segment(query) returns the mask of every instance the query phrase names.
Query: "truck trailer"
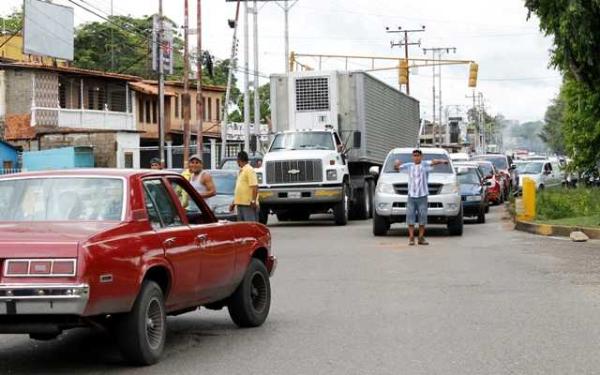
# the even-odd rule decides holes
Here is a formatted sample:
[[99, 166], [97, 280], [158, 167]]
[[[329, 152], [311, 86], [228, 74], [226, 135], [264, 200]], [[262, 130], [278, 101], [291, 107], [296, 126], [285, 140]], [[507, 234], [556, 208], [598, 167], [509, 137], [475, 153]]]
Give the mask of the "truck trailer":
[[260, 221], [266, 223], [270, 214], [276, 214], [279, 221], [294, 220], [307, 220], [311, 214], [332, 212], [336, 225], [345, 225], [349, 219], [367, 219], [372, 217], [373, 209], [372, 205], [375, 180], [388, 152], [396, 147], [412, 147], [417, 145], [420, 121], [419, 102], [365, 72], [311, 72], [293, 72], [286, 75], [271, 75], [270, 82], [272, 118], [274, 134], [269, 150], [265, 155], [262, 166], [257, 172], [260, 195]]

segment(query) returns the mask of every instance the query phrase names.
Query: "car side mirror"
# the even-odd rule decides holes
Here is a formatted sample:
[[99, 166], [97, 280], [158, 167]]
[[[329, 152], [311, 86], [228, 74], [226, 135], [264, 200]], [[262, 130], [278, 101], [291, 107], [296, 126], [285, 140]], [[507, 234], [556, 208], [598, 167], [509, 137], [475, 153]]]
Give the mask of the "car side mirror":
[[514, 164], [510, 165], [510, 170], [514, 170], [518, 167]]
[[353, 134], [353, 148], [358, 149], [360, 149], [362, 144], [362, 133], [359, 131], [355, 131]]
[[488, 186], [492, 186], [492, 182], [488, 180], [484, 182], [484, 185], [490, 187]]
[[376, 177], [380, 174], [380, 170], [379, 166], [371, 166], [369, 170], [369, 174]]

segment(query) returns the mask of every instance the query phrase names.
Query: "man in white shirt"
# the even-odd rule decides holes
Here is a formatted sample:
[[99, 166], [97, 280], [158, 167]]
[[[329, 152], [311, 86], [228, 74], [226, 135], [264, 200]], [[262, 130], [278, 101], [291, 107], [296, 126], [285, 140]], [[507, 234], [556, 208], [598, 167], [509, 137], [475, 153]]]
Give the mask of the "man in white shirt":
[[448, 160], [438, 159], [422, 162], [422, 152], [419, 148], [412, 151], [413, 162], [409, 163], [401, 164], [398, 169], [407, 171], [409, 176], [408, 181], [408, 199], [406, 209], [406, 219], [409, 230], [409, 245], [415, 245], [414, 232], [415, 226], [417, 222], [417, 216], [419, 225], [418, 242], [419, 245], [427, 245], [429, 244], [424, 237], [428, 211], [428, 178], [433, 166], [439, 164], [447, 164]]

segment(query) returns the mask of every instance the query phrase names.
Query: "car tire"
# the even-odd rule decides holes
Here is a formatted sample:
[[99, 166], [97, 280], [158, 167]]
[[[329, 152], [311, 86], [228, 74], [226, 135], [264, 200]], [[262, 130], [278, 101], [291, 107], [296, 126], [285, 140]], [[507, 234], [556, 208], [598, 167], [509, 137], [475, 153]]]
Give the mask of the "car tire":
[[490, 204], [488, 204], [490, 203], [486, 204], [485, 211], [486, 214], [490, 212]]
[[349, 205], [348, 186], [344, 183], [342, 190], [342, 200], [335, 205], [333, 210], [334, 212], [334, 217], [335, 225], [339, 226], [343, 226], [347, 224], [348, 220], [349, 212]]
[[390, 228], [390, 223], [388, 219], [379, 215], [378, 215], [376, 211], [374, 211], [373, 216], [373, 235], [376, 236], [385, 236], [389, 230]]
[[269, 313], [271, 301], [271, 292], [269, 276], [268, 272], [264, 264], [258, 259], [252, 258], [241, 283], [229, 299], [228, 308], [229, 314], [234, 323], [239, 327], [256, 327], [262, 325], [265, 321]]
[[485, 214], [486, 208], [481, 208], [479, 213], [477, 217], [477, 223], [482, 224], [486, 222]]
[[269, 214], [269, 209], [264, 207], [260, 207], [258, 210], [258, 220], [261, 224], [266, 225], [268, 224]]
[[370, 203], [370, 208], [368, 214], [368, 219], [369, 219], [373, 218], [374, 212], [375, 210], [373, 205], [374, 199], [374, 182], [373, 180], [369, 180], [368, 183], [368, 190]]
[[460, 214], [455, 217], [449, 219], [447, 226], [448, 231], [451, 236], [462, 236], [463, 232], [464, 225], [463, 212], [461, 208]]
[[117, 341], [123, 356], [129, 362], [135, 365], [152, 365], [159, 361], [164, 349], [167, 330], [166, 321], [166, 312], [164, 304], [164, 296], [162, 291], [158, 284], [152, 281], [144, 281], [139, 294], [135, 302], [131, 311], [119, 318], [116, 331]]

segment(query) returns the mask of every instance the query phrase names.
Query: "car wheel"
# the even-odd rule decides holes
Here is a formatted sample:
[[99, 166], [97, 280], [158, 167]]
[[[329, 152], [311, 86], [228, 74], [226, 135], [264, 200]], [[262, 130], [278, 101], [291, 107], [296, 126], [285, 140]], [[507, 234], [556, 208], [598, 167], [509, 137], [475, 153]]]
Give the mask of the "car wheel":
[[264, 207], [260, 207], [258, 211], [258, 219], [261, 224], [266, 225], [267, 225], [269, 216], [269, 209]]
[[260, 260], [253, 258], [250, 263], [245, 275], [242, 281], [236, 290], [229, 299], [228, 309], [231, 318], [236, 325], [240, 327], [256, 327], [262, 325], [266, 319], [270, 310], [271, 294], [269, 275], [265, 266]]
[[348, 188], [346, 184], [344, 184], [342, 190], [342, 200], [334, 206], [334, 218], [335, 224], [339, 226], [343, 226], [347, 224], [348, 220], [349, 210], [349, 203]]
[[376, 236], [385, 236], [389, 230], [390, 228], [390, 223], [388, 219], [379, 215], [378, 215], [376, 211], [374, 211], [373, 216], [373, 235]]
[[477, 217], [477, 223], [478, 223], [482, 224], [486, 222], [485, 214], [486, 208], [481, 208], [479, 213]]
[[136, 365], [150, 365], [158, 362], [164, 349], [167, 329], [166, 322], [166, 315], [163, 292], [156, 282], [150, 281], [145, 281], [131, 311], [120, 318], [116, 332], [118, 344], [125, 359], [129, 362]]
[[373, 205], [374, 199], [374, 181], [369, 181], [368, 184], [368, 188], [370, 207], [369, 205], [368, 217], [369, 219], [373, 218], [374, 212], [375, 210]]
[[463, 232], [464, 223], [463, 222], [463, 211], [461, 210], [459, 214], [455, 217], [449, 219], [447, 226], [450, 235], [455, 236], [462, 236]]

